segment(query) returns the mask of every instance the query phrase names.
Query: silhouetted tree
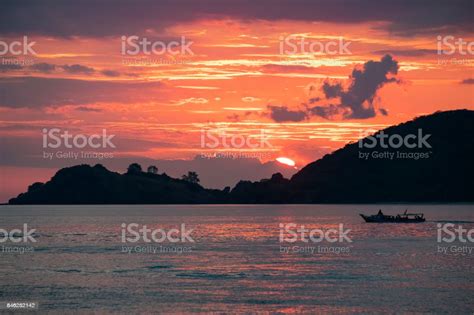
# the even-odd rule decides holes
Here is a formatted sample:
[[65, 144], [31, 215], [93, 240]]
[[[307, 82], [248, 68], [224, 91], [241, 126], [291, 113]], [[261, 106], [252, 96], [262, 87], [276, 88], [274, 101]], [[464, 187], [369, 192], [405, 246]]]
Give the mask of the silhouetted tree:
[[37, 190], [44, 186], [44, 183], [40, 182], [36, 182], [34, 183], [28, 187], [28, 192], [32, 192]]
[[158, 170], [158, 168], [154, 165], [152, 165], [147, 168], [147, 173], [156, 174], [157, 174]]
[[187, 175], [183, 175], [182, 178], [182, 180], [188, 181], [188, 182], [197, 184], [198, 183], [200, 182], [199, 178], [197, 173], [193, 171], [189, 171]]
[[278, 172], [279, 173], [274, 173], [271, 178], [272, 181], [280, 181], [284, 179], [283, 175], [282, 174]]
[[140, 173], [142, 172], [142, 168], [140, 164], [136, 163], [133, 163], [129, 165], [127, 171], [128, 174], [133, 174]]

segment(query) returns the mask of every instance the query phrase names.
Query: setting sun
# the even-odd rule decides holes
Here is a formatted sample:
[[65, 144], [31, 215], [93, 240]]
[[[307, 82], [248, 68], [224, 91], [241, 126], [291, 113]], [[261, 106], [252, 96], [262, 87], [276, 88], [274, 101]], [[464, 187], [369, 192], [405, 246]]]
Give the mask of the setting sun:
[[288, 158], [284, 157], [279, 157], [275, 159], [277, 160], [275, 161], [277, 161], [283, 164], [291, 166], [295, 166], [296, 163], [292, 160]]

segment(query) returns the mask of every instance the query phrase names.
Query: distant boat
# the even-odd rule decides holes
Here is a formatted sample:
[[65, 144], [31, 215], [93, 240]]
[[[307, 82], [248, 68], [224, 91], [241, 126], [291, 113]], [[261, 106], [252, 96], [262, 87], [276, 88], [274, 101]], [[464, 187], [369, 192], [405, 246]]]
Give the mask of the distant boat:
[[391, 215], [387, 215], [383, 214], [382, 210], [378, 210], [380, 211], [375, 215], [369, 215], [359, 214], [366, 222], [371, 223], [418, 223], [425, 222], [424, 213], [407, 213], [407, 209], [403, 214], [399, 214], [395, 216]]

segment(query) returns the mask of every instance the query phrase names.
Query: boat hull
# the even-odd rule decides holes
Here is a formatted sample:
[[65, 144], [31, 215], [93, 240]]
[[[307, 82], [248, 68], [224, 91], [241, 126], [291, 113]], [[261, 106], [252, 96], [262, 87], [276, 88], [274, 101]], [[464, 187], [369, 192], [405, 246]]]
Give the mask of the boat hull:
[[368, 216], [361, 214], [359, 215], [368, 223], [420, 223], [425, 222], [425, 218], [408, 218], [404, 217], [384, 216], [380, 216], [376, 215], [372, 216]]

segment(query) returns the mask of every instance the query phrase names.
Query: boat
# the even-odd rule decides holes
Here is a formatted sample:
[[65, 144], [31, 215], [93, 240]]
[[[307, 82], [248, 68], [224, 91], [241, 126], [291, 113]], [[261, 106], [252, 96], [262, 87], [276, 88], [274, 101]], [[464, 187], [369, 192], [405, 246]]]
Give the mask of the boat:
[[425, 222], [424, 213], [407, 213], [407, 209], [403, 214], [397, 214], [396, 216], [390, 215], [385, 215], [380, 208], [380, 211], [375, 215], [369, 215], [359, 214], [367, 223], [418, 223]]

